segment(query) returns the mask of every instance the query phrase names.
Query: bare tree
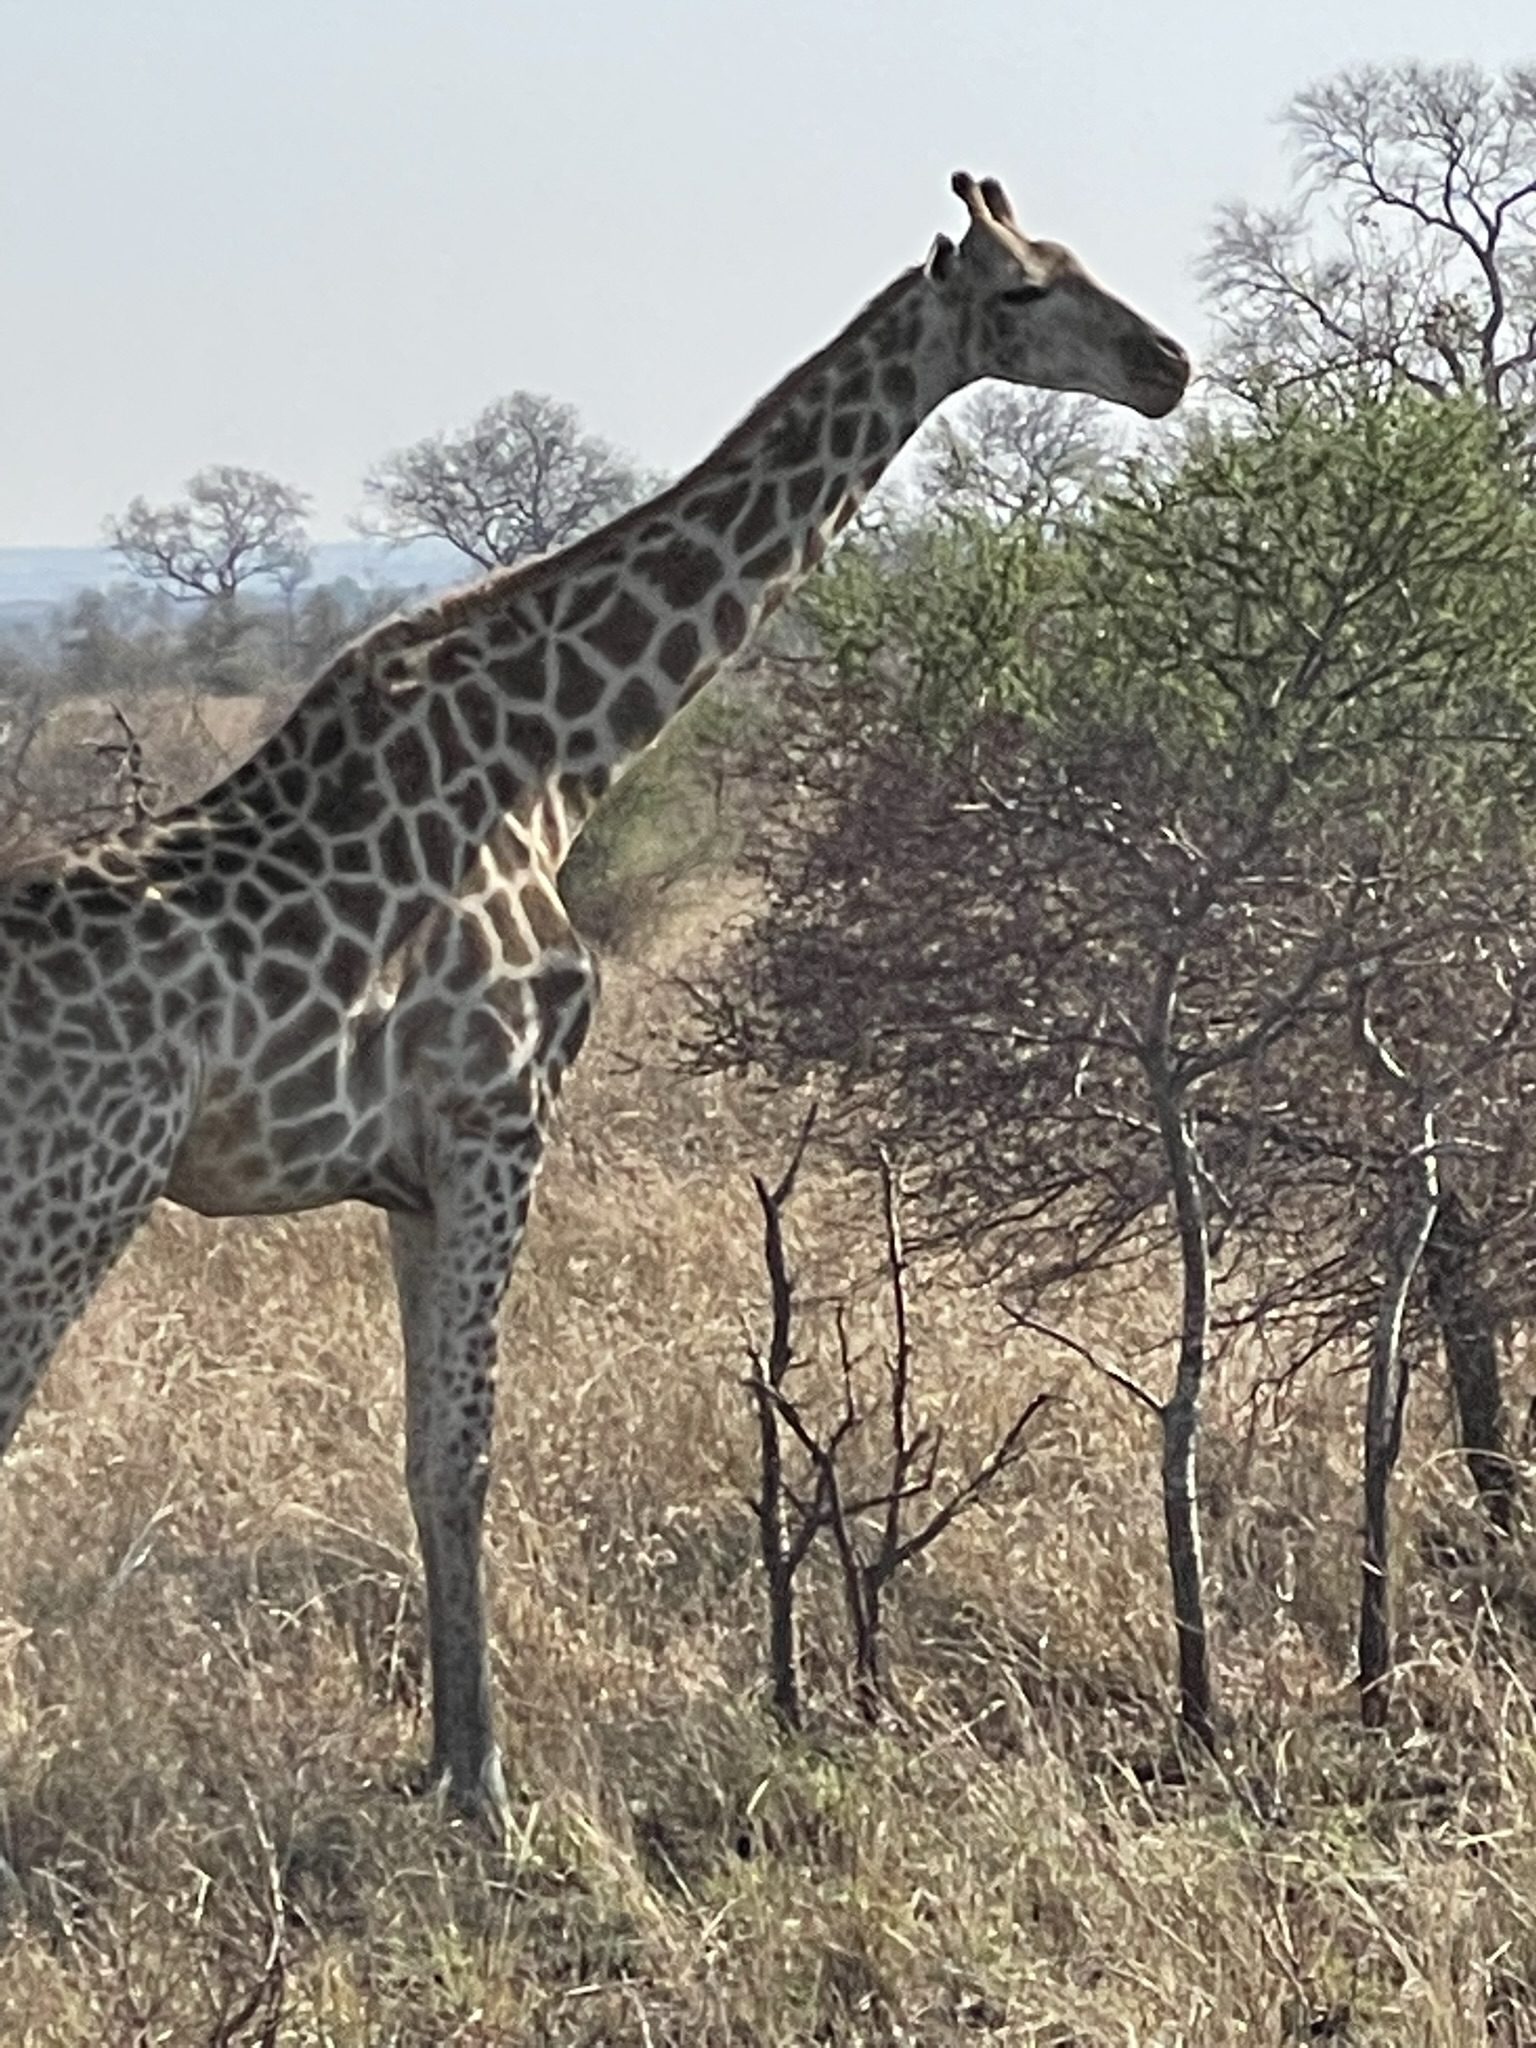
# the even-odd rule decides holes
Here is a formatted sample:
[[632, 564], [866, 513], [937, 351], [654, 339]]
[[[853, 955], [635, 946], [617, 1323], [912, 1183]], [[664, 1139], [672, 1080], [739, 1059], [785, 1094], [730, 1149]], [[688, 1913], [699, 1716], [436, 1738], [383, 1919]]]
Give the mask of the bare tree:
[[987, 384], [940, 417], [924, 436], [919, 448], [920, 489], [930, 502], [1010, 519], [1054, 520], [1073, 509], [1109, 480], [1119, 456], [1106, 428], [1104, 410], [1087, 398]]
[[27, 670], [8, 661], [0, 664], [0, 875], [9, 873], [35, 851], [34, 837], [39, 823], [39, 807], [29, 779], [29, 763], [37, 749], [45, 718], [41, 689]]
[[1376, 1729], [1386, 1725], [1393, 1658], [1389, 1537], [1390, 1482], [1400, 1452], [1409, 1381], [1403, 1329], [1411, 1291], [1425, 1253], [1439, 1203], [1439, 1142], [1434, 1089], [1404, 1066], [1381, 1037], [1370, 1015], [1367, 976], [1357, 976], [1353, 993], [1353, 1023], [1358, 1054], [1370, 1075], [1396, 1099], [1411, 1131], [1388, 1204], [1382, 1274], [1370, 1346], [1363, 1437], [1364, 1534], [1358, 1640], [1358, 1679], [1363, 1724]]
[[[1530, 1317], [1536, 1301], [1536, 1184], [1530, 1104], [1536, 1097], [1536, 901], [1520, 847], [1485, 842], [1475, 859], [1452, 858], [1435, 878], [1414, 843], [1428, 844], [1440, 822], [1404, 798], [1396, 876], [1378, 870], [1377, 893], [1398, 900], [1400, 924], [1413, 936], [1393, 960], [1369, 960], [1355, 979], [1355, 1059], [1341, 1060], [1331, 1032], [1297, 1057], [1294, 1111], [1277, 1141], [1309, 1159], [1318, 1175], [1353, 1182], [1358, 1198], [1337, 1210], [1341, 1271], [1359, 1275], [1355, 1311], [1334, 1326], [1340, 1338], [1370, 1331], [1375, 1362], [1386, 1334], [1402, 1356], [1429, 1356], [1437, 1337], [1445, 1358], [1456, 1427], [1487, 1541], [1498, 1547], [1516, 1530], [1520, 1506], [1520, 1464], [1511, 1451], [1500, 1336]], [[1398, 1446], [1379, 1409], [1365, 1483], [1368, 1537]], [[1429, 1217], [1422, 1253], [1403, 1263], [1403, 1234], [1420, 1205]], [[1378, 1381], [1367, 1408], [1388, 1384], [1406, 1393], [1406, 1365], [1373, 1362]], [[1383, 1290], [1396, 1284], [1401, 1279], [1401, 1307], [1386, 1317]], [[1426, 1121], [1434, 1124], [1433, 1159], [1424, 1154]], [[1425, 1174], [1433, 1166], [1434, 1202], [1425, 1202]], [[1445, 1555], [1463, 1555], [1463, 1545], [1447, 1538]], [[1384, 1535], [1374, 1554], [1387, 1557]]]
[[816, 1115], [814, 1106], [805, 1118], [787, 1169], [773, 1188], [759, 1175], [752, 1177], [764, 1223], [764, 1258], [769, 1280], [772, 1320], [767, 1350], [749, 1346], [749, 1383], [759, 1430], [759, 1490], [751, 1505], [757, 1520], [769, 1611], [769, 1659], [774, 1710], [786, 1727], [797, 1729], [803, 1724], [799, 1682], [796, 1607], [796, 1579], [825, 1516], [825, 1500], [820, 1472], [814, 1498], [809, 1503], [796, 1499], [786, 1477], [781, 1414], [787, 1379], [796, 1364], [793, 1348], [794, 1288], [784, 1245], [783, 1215], [792, 1195]]
[[1462, 1450], [1492, 1537], [1508, 1537], [1515, 1528], [1519, 1496], [1518, 1472], [1509, 1448], [1509, 1424], [1498, 1343], [1501, 1303], [1488, 1275], [1486, 1255], [1496, 1219], [1470, 1202], [1464, 1184], [1441, 1191], [1424, 1256], [1428, 1301], [1441, 1337], [1457, 1413]]
[[[850, 1504], [836, 1482], [837, 1435], [817, 1469], [828, 1469], [827, 1511], [842, 1568], [845, 1600], [855, 1647], [855, 1696], [864, 1719], [872, 1725], [879, 1717], [884, 1697], [882, 1608], [886, 1589], [901, 1568], [928, 1549], [958, 1517], [979, 1503], [996, 1481], [1027, 1454], [1030, 1427], [1052, 1397], [1043, 1391], [1028, 1398], [991, 1450], [935, 1504], [935, 1487], [943, 1431], [922, 1421], [916, 1409], [913, 1353], [907, 1295], [908, 1256], [904, 1240], [899, 1180], [888, 1154], [878, 1154], [886, 1264], [892, 1308], [893, 1344], [887, 1357], [885, 1415], [889, 1445], [880, 1492], [864, 1503]], [[860, 1541], [856, 1517], [871, 1509], [878, 1511], [872, 1540]], [[918, 1502], [923, 1508], [914, 1526], [911, 1517]], [[863, 1419], [854, 1410], [853, 1427]], [[852, 1383], [845, 1368], [844, 1387]]]
[[[841, 1403], [831, 1427], [817, 1428], [807, 1404], [791, 1396], [790, 1375], [813, 1361], [796, 1357], [793, 1333], [794, 1287], [784, 1240], [783, 1219], [816, 1118], [815, 1108], [804, 1119], [789, 1166], [776, 1188], [753, 1176], [764, 1225], [764, 1253], [773, 1308], [768, 1352], [751, 1347], [749, 1387], [758, 1421], [760, 1490], [751, 1504], [758, 1521], [770, 1612], [769, 1641], [775, 1711], [788, 1727], [801, 1727], [795, 1620], [796, 1577], [820, 1531], [829, 1530], [837, 1552], [853, 1650], [853, 1695], [862, 1720], [874, 1726], [885, 1704], [884, 1601], [890, 1582], [1026, 1456], [1031, 1426], [1052, 1397], [1041, 1391], [1027, 1401], [984, 1457], [935, 1500], [944, 1431], [921, 1420], [917, 1405], [899, 1181], [888, 1154], [878, 1153], [886, 1277], [890, 1289], [892, 1344], [884, 1360], [884, 1400], [867, 1404], [859, 1394], [845, 1301], [836, 1308]], [[869, 1421], [883, 1420], [887, 1447], [876, 1454], [868, 1483], [856, 1482], [846, 1469]], [[810, 1470], [809, 1490], [797, 1482], [786, 1456], [786, 1432]]]
[[217, 680], [227, 687], [236, 679], [230, 669], [243, 627], [238, 598], [248, 584], [263, 579], [291, 588], [308, 574], [310, 558], [304, 524], [309, 502], [305, 495], [266, 473], [229, 464], [202, 469], [188, 481], [186, 498], [157, 508], [136, 496], [122, 516], [107, 521], [106, 537], [136, 576], [158, 586], [179, 602], [199, 604], [207, 627], [206, 650]]
[[[1227, 339], [1216, 372], [1239, 393], [1334, 382], [1408, 385], [1438, 398], [1469, 392], [1516, 419], [1536, 394], [1536, 66], [1514, 66], [1495, 76], [1465, 63], [1351, 69], [1298, 95], [1284, 116], [1303, 189], [1297, 204], [1276, 210], [1234, 205], [1220, 214], [1205, 255], [1205, 276]], [[1478, 1205], [1466, 1190], [1466, 1161], [1456, 1158], [1444, 1172], [1423, 1262], [1470, 1471], [1494, 1533], [1506, 1533], [1513, 1520], [1515, 1469], [1509, 1451], [1495, 1327], [1500, 1290], [1488, 1269], [1509, 1204]]]
[[448, 542], [480, 569], [488, 570], [559, 548], [618, 514], [646, 494], [652, 481], [605, 441], [584, 432], [574, 407], [542, 394], [518, 390], [488, 405], [467, 427], [455, 433], [432, 435], [389, 455], [365, 478], [362, 530], [402, 543], [431, 537]]
[[1437, 396], [1472, 390], [1506, 411], [1536, 392], [1536, 67], [1514, 66], [1495, 77], [1468, 63], [1353, 68], [1296, 96], [1284, 116], [1303, 190], [1296, 204], [1271, 210], [1240, 203], [1222, 209], [1210, 238], [1203, 269], [1227, 341], [1222, 368], [1237, 387], [1295, 386], [1341, 376], [1377, 383], [1406, 382]]
[[167, 506], [151, 507], [142, 496], [135, 498], [121, 517], [107, 521], [107, 538], [135, 575], [156, 584], [180, 601], [230, 600], [250, 581], [263, 578], [281, 581], [308, 570], [308, 546], [304, 526], [309, 504], [305, 495], [263, 472], [220, 464], [200, 471], [188, 481], [186, 497]]
[[93, 709], [86, 733], [66, 737], [57, 732], [58, 706], [36, 688], [23, 694], [0, 691], [0, 876], [6, 876], [81, 836], [115, 829], [143, 820], [154, 788], [146, 772], [144, 743], [132, 723], [115, 704], [105, 713]]

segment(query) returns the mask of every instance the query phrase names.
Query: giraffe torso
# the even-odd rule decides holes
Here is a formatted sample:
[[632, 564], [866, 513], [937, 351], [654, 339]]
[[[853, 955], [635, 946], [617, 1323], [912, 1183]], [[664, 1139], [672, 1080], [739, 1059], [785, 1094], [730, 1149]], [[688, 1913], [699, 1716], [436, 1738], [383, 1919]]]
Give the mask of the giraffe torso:
[[[345, 838], [322, 848], [300, 817], [251, 819], [225, 792], [222, 800], [193, 807], [122, 841], [66, 855], [0, 889], [0, 1007], [13, 1024], [0, 1051], [0, 1194], [38, 1185], [52, 1202], [74, 1201], [94, 1176], [108, 1204], [161, 1192], [211, 1214], [285, 1211], [353, 1197], [392, 1208], [421, 1204], [438, 1123], [502, 1117], [542, 1124], [592, 1011], [596, 971], [561, 909], [553, 875], [526, 825], [498, 819], [454, 875], [414, 874], [408, 889], [348, 879], [380, 850]], [[336, 784], [361, 799], [365, 782], [344, 769]], [[48, 1160], [68, 1161], [66, 1181], [51, 1183]]]

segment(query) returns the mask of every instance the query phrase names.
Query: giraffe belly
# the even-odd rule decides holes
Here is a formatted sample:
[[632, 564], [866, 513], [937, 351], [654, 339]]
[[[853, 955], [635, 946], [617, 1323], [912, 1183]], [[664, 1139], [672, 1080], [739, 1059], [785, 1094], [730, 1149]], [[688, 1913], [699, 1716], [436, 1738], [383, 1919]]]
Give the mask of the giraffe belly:
[[164, 1192], [166, 1198], [207, 1217], [222, 1217], [289, 1214], [353, 1199], [386, 1209], [419, 1211], [426, 1203], [419, 1177], [383, 1158], [372, 1162], [330, 1157], [313, 1163], [231, 1157], [216, 1142], [204, 1148], [194, 1134], [182, 1151]]
[[247, 1074], [212, 1075], [166, 1186], [166, 1197], [207, 1216], [286, 1214], [354, 1198], [388, 1208], [416, 1208], [422, 1199], [418, 1176], [409, 1164], [409, 1150], [387, 1109], [358, 1114], [339, 1078], [301, 1070], [264, 1088], [253, 1086]]

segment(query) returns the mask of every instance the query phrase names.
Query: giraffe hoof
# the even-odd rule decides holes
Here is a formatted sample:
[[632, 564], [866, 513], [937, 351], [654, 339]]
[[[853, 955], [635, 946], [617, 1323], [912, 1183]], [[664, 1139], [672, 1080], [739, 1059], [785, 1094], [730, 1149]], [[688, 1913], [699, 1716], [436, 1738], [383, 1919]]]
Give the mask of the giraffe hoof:
[[473, 1781], [454, 1783], [450, 1778], [449, 1801], [463, 1817], [488, 1830], [497, 1847], [505, 1847], [513, 1835], [513, 1817], [499, 1752], [493, 1749]]
[[465, 1821], [488, 1832], [497, 1846], [505, 1846], [514, 1832], [513, 1815], [499, 1753], [494, 1749], [476, 1772], [434, 1761], [407, 1786], [412, 1795], [429, 1800], [447, 1817]]

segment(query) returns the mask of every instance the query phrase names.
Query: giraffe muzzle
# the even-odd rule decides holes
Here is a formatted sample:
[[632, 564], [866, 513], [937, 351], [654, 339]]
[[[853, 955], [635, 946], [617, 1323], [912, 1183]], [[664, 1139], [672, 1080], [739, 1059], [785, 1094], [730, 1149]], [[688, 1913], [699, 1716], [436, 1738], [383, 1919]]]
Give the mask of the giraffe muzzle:
[[1160, 418], [1173, 410], [1185, 393], [1191, 374], [1191, 361], [1184, 348], [1170, 337], [1153, 329], [1129, 339], [1121, 347], [1131, 386], [1131, 404], [1147, 418]]

